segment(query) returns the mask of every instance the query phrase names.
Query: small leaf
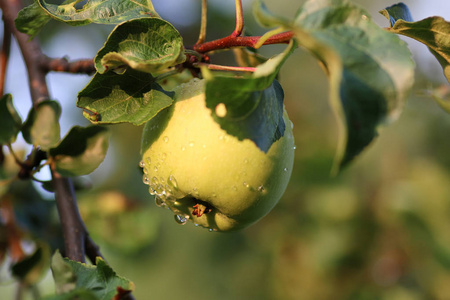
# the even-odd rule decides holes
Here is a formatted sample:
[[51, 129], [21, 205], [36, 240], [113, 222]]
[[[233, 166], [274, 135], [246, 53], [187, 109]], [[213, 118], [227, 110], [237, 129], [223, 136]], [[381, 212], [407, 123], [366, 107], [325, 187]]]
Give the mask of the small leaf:
[[409, 9], [408, 6], [403, 3], [400, 2], [380, 11], [380, 13], [386, 17], [390, 22], [390, 27], [394, 26], [397, 20], [403, 20], [409, 22], [413, 22], [413, 19]]
[[59, 120], [61, 113], [61, 108], [58, 101], [46, 100], [41, 102], [35, 107], [31, 109], [25, 122], [22, 129], [22, 133], [24, 138], [28, 143], [39, 147], [45, 151], [57, 144], [60, 138], [60, 129]]
[[252, 140], [262, 151], [267, 152], [272, 144], [284, 135], [285, 125], [283, 118], [284, 107], [283, 103], [284, 97], [284, 93], [281, 86], [275, 79], [281, 66], [294, 49], [296, 44], [292, 42], [283, 53], [270, 59], [263, 64], [259, 65], [254, 73], [250, 76], [244, 76], [240, 77], [234, 76], [214, 75], [206, 70], [203, 70], [203, 74], [206, 80], [205, 95], [206, 93], [206, 106], [212, 110], [213, 117], [227, 133], [237, 137], [239, 140], [248, 139]]
[[[117, 295], [123, 295], [127, 291], [132, 291], [134, 288], [134, 284], [125, 278], [118, 276], [110, 266], [101, 258], [97, 257], [95, 266], [77, 262], [62, 257], [60, 253], [56, 252], [52, 260], [52, 271], [56, 285], [56, 290], [59, 295], [58, 297], [52, 296], [47, 300], [85, 299], [111, 300]], [[69, 295], [78, 295], [79, 293], [90, 296], [87, 298], [70, 298]]]
[[96, 74], [91, 81], [78, 95], [77, 106], [86, 110], [84, 114], [92, 123], [117, 123], [128, 122], [136, 125], [140, 125], [148, 121], [164, 108], [170, 106], [173, 102], [173, 93], [164, 91], [159, 84], [155, 83], [155, 78], [148, 73], [139, 72], [129, 68], [123, 75], [110, 72], [103, 74]]
[[[395, 6], [380, 11], [390, 22], [391, 27], [389, 31], [412, 38], [426, 45], [442, 66], [446, 78], [450, 83], [450, 22], [447, 21], [440, 17], [430, 17], [417, 22], [413, 22], [411, 17], [405, 16], [405, 14], [396, 14]], [[404, 5], [402, 6], [408, 8]]]
[[61, 21], [73, 26], [87, 25], [91, 23], [104, 24], [118, 24], [132, 19], [151, 16], [152, 17], [159, 17], [154, 8], [150, 0], [88, 0], [80, 10], [75, 7], [81, 0], [75, 0], [59, 5], [46, 3], [44, 0], [37, 0], [37, 1], [41, 8], [45, 10], [50, 16], [59, 21]]
[[84, 128], [75, 125], [57, 147], [50, 149], [49, 152], [53, 159], [55, 166], [57, 172], [64, 176], [77, 176], [89, 174], [96, 169], [105, 158], [108, 146], [109, 133], [104, 127], [94, 126]]
[[24, 8], [19, 12], [15, 21], [15, 25], [18, 30], [23, 33], [30, 35], [31, 39], [35, 37], [41, 30], [52, 18], [41, 8], [37, 2], [35, 2], [30, 5]]
[[157, 18], [142, 18], [133, 20], [123, 23], [115, 28], [108, 38], [104, 46], [98, 53], [95, 59], [95, 65], [98, 72], [103, 73], [107, 71], [128, 66], [139, 71], [151, 73], [158, 73], [170, 67], [183, 62], [185, 58], [182, 38], [176, 29], [171, 24], [164, 20]]
[[0, 100], [0, 144], [4, 144], [13, 143], [16, 139], [17, 135], [20, 131], [22, 125], [22, 121], [12, 102], [12, 96], [9, 94], [5, 94]]
[[378, 134], [378, 126], [388, 121], [393, 121], [399, 115], [413, 81], [414, 65], [406, 44], [396, 36], [380, 28], [372, 21], [367, 12], [347, 1], [333, 0], [310, 0], [305, 3], [299, 12], [293, 30], [300, 45], [312, 52], [323, 64], [330, 78], [330, 100], [338, 119], [341, 133], [335, 164], [335, 170], [339, 167], [343, 167], [355, 158]]

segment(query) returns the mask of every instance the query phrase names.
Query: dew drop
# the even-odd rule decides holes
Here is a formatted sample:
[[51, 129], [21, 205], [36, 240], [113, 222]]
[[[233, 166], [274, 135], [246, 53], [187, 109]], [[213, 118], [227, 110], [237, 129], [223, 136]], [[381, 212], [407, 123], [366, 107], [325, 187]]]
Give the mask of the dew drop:
[[149, 165], [151, 164], [151, 159], [148, 157], [146, 160], [146, 164]]
[[155, 165], [154, 167], [154, 171], [157, 172], [158, 170], [158, 166]]
[[166, 205], [164, 201], [161, 197], [157, 196], [155, 198], [155, 202], [156, 206], [161, 207], [167, 206]]
[[294, 150], [298, 147], [295, 146], [294, 145], [292, 149]]
[[170, 175], [168, 181], [169, 185], [171, 185], [174, 190], [178, 190], [178, 184], [174, 176], [172, 175]]
[[290, 126], [292, 130], [294, 127], [294, 125], [292, 121], [288, 121], [290, 122]]
[[262, 186], [259, 186], [257, 190], [260, 192], [264, 192], [265, 189], [264, 186], [260, 185]]
[[183, 146], [181, 149], [181, 151], [185, 151], [185, 147]]
[[146, 173], [145, 175], [144, 173], [143, 178], [143, 183], [147, 185], [149, 185], [150, 181]]
[[250, 186], [247, 182], [243, 182], [244, 187], [249, 188]]
[[145, 164], [143, 160], [142, 159], [139, 163], [139, 166], [142, 168], [146, 167], [145, 166]]
[[213, 232], [214, 230], [211, 228], [208, 229], [209, 232]]
[[287, 172], [288, 170], [288, 168], [284, 168], [284, 172]]
[[178, 224], [182, 225], [186, 224], [187, 220], [187, 218], [183, 215], [178, 215], [178, 214], [174, 216], [175, 220]]
[[190, 147], [193, 147], [194, 146], [194, 142], [192, 141], [190, 141], [189, 144]]
[[167, 142], [168, 144], [169, 138], [168, 136], [164, 136], [163, 139], [163, 140], [166, 144]]
[[148, 168], [144, 167], [143, 170], [144, 174], [147, 175], [148, 173]]

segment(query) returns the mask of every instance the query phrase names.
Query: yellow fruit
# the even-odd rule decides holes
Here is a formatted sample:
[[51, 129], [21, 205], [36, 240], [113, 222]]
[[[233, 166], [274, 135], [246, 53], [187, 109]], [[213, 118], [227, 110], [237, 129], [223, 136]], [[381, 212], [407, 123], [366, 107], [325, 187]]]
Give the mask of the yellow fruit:
[[[143, 133], [141, 154], [142, 158], [141, 166], [144, 170], [144, 182], [149, 185], [150, 194], [156, 195], [157, 205], [166, 206], [174, 212], [177, 220], [182, 224], [188, 220], [211, 230], [224, 231], [241, 229], [255, 222], [267, 214], [275, 205], [283, 194], [289, 181], [294, 159], [294, 141], [291, 123], [285, 111], [284, 118], [286, 125], [284, 136], [273, 144], [267, 153], [262, 152], [251, 140], [239, 141], [236, 137], [229, 135], [214, 121], [210, 110], [205, 106], [204, 80], [195, 79], [178, 87], [175, 91], [175, 104], [164, 110], [146, 124]], [[216, 110], [218, 115], [226, 114], [226, 108], [219, 104]]]

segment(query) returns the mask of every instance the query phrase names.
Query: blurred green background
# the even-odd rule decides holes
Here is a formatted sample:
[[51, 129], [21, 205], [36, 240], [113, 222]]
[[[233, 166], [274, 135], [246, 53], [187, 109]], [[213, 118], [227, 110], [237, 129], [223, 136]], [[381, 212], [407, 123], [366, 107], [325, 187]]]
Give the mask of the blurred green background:
[[[285, 91], [285, 105], [293, 123], [296, 142], [296, 158], [291, 181], [284, 196], [272, 212], [252, 227], [236, 233], [212, 233], [191, 224], [178, 225], [169, 211], [156, 206], [142, 181], [138, 166], [141, 127], [126, 125], [110, 126], [113, 133], [107, 159], [90, 177], [95, 184], [92, 190], [78, 194], [81, 212], [92, 235], [117, 273], [132, 280], [136, 286], [134, 294], [137, 299], [201, 299], [320, 300], [324, 299], [367, 300], [378, 299], [389, 300], [450, 299], [450, 116], [441, 110], [427, 94], [427, 90], [446, 83], [440, 67], [426, 48], [405, 38], [417, 63], [416, 84], [398, 121], [383, 129], [378, 139], [349, 167], [336, 177], [331, 177], [330, 173], [337, 143], [336, 121], [328, 103], [328, 81], [317, 62], [308, 52], [298, 49], [281, 71], [280, 81]], [[46, 54], [56, 57], [67, 55], [72, 59], [95, 56], [112, 27], [75, 28], [53, 23], [44, 29], [40, 37]], [[188, 44], [196, 42], [199, 25], [200, 0], [153, 0], [156, 10], [179, 29]], [[74, 124], [87, 124], [75, 106], [76, 94], [89, 80], [88, 76], [51, 74], [49, 80], [52, 95], [63, 104], [62, 129], [63, 134]], [[234, 27], [234, 1], [210, 0], [208, 40], [230, 34]], [[20, 88], [24, 70], [17, 49], [13, 54], [6, 88], [22, 103], [16, 104], [24, 117], [29, 108], [28, 91]], [[418, 1], [405, 1], [416, 20], [436, 14], [450, 20], [450, 4], [445, 0]], [[267, 6], [274, 12], [291, 18], [302, 1], [266, 0]], [[393, 1], [355, 1], [366, 8], [380, 26], [387, 26], [387, 21], [377, 11], [395, 3]], [[244, 0], [248, 30], [254, 35], [262, 32], [251, 17], [251, 1]], [[13, 299], [14, 284], [4, 279], [0, 286], [0, 299]], [[53, 293], [52, 280], [49, 272], [40, 285], [43, 295]], [[262, 51], [267, 55], [275, 54], [279, 46], [270, 46]], [[220, 54], [215, 61], [226, 63], [230, 56]]]

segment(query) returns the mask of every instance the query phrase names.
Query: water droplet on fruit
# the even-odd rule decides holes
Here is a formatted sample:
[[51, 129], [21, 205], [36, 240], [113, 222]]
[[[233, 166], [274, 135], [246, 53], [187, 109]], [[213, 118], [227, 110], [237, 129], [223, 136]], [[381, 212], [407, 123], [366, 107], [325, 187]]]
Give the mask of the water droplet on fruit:
[[247, 182], [243, 182], [244, 187], [249, 188], [250, 186]]
[[150, 181], [146, 173], [145, 175], [144, 173], [143, 178], [143, 183], [147, 185], [149, 185]]
[[294, 125], [292, 121], [290, 120], [289, 119], [291, 129], [293, 129]]
[[149, 166], [151, 163], [151, 159], [148, 157], [146, 160], [145, 164], [146, 162], [146, 166], [147, 164]]
[[168, 144], [169, 138], [168, 136], [164, 136], [163, 139], [163, 140], [166, 144], [167, 142]]
[[154, 171], [157, 172], [158, 170], [158, 166], [156, 164], [154, 167]]
[[294, 150], [298, 147], [294, 146], [293, 146], [292, 150], [293, 148]]
[[186, 223], [188, 219], [183, 215], [177, 215], [179, 214], [175, 215], [175, 220], [178, 224], [182, 225], [186, 224]]
[[192, 141], [190, 141], [189, 144], [190, 147], [193, 147], [194, 146], [194, 142]]
[[168, 181], [169, 185], [171, 185], [174, 190], [178, 190], [178, 184], [174, 176], [172, 175], [170, 175]]
[[146, 174], [148, 174], [148, 170], [145, 166], [143, 169], [144, 174], [148, 175]]
[[289, 169], [285, 167], [284, 170], [284, 172], [287, 172], [288, 170]]
[[262, 185], [258, 187], [258, 191], [260, 192], [264, 192], [265, 189], [264, 186], [263, 187]]
[[142, 159], [139, 163], [139, 166], [142, 168], [146, 167], [145, 166], [144, 160], [143, 162]]
[[222, 136], [221, 134], [219, 137], [219, 140], [223, 140], [224, 138], [223, 134]]
[[215, 112], [218, 117], [221, 118], [225, 117], [227, 113], [227, 109], [225, 104], [223, 103], [219, 103], [215, 108]]
[[164, 201], [161, 197], [157, 196], [155, 198], [155, 202], [156, 206], [161, 207], [167, 206], [166, 205]]
[[181, 151], [185, 151], [185, 147], [183, 146], [181, 149]]

